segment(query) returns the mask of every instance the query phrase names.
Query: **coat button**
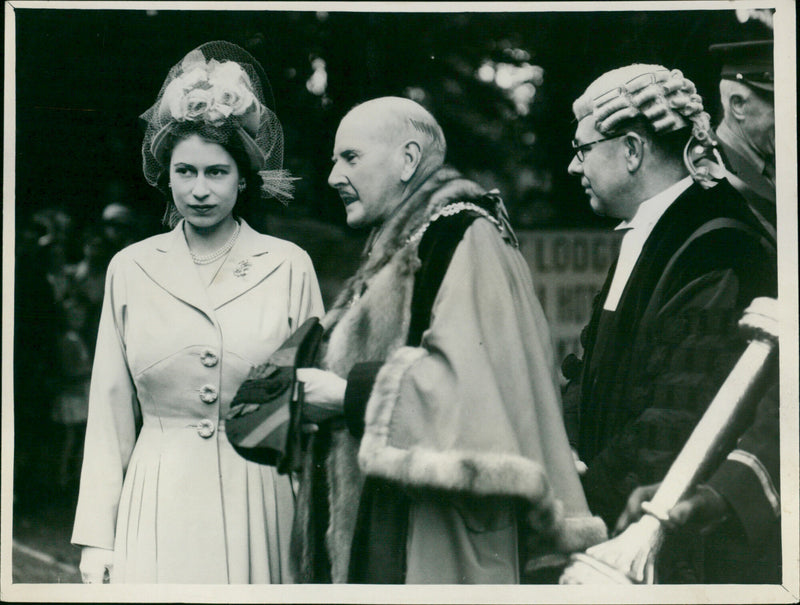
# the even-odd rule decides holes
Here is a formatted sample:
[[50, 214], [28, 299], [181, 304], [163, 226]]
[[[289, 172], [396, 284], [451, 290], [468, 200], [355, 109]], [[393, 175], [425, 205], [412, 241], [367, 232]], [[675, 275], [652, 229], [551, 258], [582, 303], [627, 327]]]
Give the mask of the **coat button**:
[[218, 362], [218, 358], [214, 352], [208, 349], [207, 349], [202, 352], [200, 356], [200, 360], [203, 365], [207, 367], [211, 367], [215, 366]]
[[208, 419], [202, 419], [197, 426], [197, 431], [199, 435], [203, 438], [207, 439], [213, 435], [215, 431], [214, 425], [212, 421]]
[[217, 399], [218, 395], [216, 387], [212, 385], [205, 385], [201, 388], [199, 396], [201, 401], [205, 403], [210, 404], [214, 403]]

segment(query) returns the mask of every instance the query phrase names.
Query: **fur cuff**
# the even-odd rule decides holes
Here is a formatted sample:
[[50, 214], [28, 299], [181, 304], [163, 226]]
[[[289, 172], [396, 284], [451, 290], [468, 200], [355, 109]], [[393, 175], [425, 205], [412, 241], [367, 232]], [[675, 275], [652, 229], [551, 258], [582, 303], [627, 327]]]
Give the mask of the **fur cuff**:
[[408, 369], [427, 355], [427, 351], [420, 347], [401, 347], [393, 353], [381, 368], [377, 375], [367, 407], [365, 415], [365, 439], [369, 436], [380, 437], [384, 445], [388, 440], [388, 430], [402, 379]]
[[564, 519], [563, 523], [558, 532], [555, 545], [555, 551], [563, 553], [582, 552], [592, 546], [608, 539], [607, 529], [604, 522], [600, 517], [592, 516], [574, 517]]
[[407, 486], [438, 489], [480, 495], [521, 497], [533, 506], [527, 518], [537, 531], [551, 535], [563, 525], [562, 508], [552, 492], [545, 470], [540, 463], [519, 455], [478, 451], [441, 451], [417, 448], [403, 449], [392, 446], [389, 442], [389, 430], [402, 379], [408, 369], [427, 354], [422, 348], [403, 347], [393, 354], [378, 374], [367, 408], [365, 433], [359, 450], [359, 466], [365, 474], [385, 478]]

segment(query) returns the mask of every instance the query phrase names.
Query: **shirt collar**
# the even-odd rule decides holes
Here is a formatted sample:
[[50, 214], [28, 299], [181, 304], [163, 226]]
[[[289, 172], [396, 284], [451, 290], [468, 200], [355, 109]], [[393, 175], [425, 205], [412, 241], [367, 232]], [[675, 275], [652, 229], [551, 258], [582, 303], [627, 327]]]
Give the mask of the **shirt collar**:
[[684, 191], [690, 187], [693, 181], [691, 176], [687, 176], [682, 179], [661, 192], [639, 204], [635, 214], [630, 220], [624, 221], [617, 226], [614, 230], [620, 230], [639, 229], [643, 228], [648, 229], [655, 224], [669, 207]]

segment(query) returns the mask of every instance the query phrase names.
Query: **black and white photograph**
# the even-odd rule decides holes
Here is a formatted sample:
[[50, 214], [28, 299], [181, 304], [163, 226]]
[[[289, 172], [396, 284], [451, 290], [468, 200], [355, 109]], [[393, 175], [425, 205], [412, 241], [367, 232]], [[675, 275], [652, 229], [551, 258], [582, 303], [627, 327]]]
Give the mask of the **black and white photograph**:
[[792, 603], [800, 600], [796, 8], [792, 0], [671, 2], [123, 2], [7, 0], [4, 6], [3, 306], [0, 598], [5, 602], [491, 603]]

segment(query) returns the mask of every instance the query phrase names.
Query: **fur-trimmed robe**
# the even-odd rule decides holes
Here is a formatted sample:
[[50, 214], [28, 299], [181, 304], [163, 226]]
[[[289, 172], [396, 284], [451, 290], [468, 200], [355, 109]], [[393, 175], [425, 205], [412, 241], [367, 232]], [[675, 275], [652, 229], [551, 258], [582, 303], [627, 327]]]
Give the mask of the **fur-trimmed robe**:
[[[412, 237], [441, 208], [453, 202], [482, 200], [487, 195], [478, 185], [443, 167], [426, 180], [372, 236], [365, 260], [323, 320], [327, 341], [322, 366], [346, 378], [358, 363], [383, 361], [366, 407], [364, 435], [360, 442], [343, 427], [318, 433], [309, 444], [297, 507], [294, 542], [297, 582], [345, 582], [364, 476], [382, 479], [406, 490], [412, 501], [406, 548], [407, 582], [519, 582], [518, 543], [543, 556], [580, 550], [605, 538], [605, 525], [590, 515], [573, 464], [564, 429], [548, 329], [530, 279], [529, 268], [516, 247], [504, 216], [474, 219], [456, 247], [430, 311], [430, 326], [422, 333], [421, 346], [407, 346], [415, 275], [421, 265], [418, 239]], [[325, 541], [330, 562], [329, 576], [319, 542], [320, 500], [330, 500]], [[327, 495], [319, 482], [327, 476]], [[522, 517], [508, 511], [525, 510]], [[471, 523], [479, 517], [481, 528]]]

